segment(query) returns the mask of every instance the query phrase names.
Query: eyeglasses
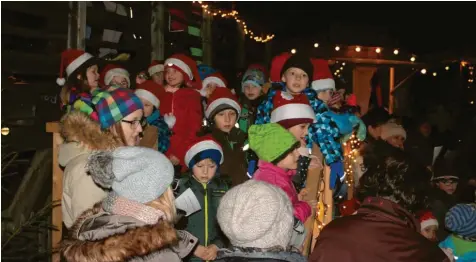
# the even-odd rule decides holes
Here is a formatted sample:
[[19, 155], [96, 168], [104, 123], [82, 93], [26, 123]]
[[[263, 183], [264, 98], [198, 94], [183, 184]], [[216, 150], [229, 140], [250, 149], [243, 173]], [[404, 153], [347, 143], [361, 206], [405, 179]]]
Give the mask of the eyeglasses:
[[455, 178], [450, 178], [448, 179], [437, 179], [436, 182], [438, 183], [442, 183], [447, 186], [458, 183], [459, 180]]
[[135, 129], [139, 127], [139, 124], [141, 127], [145, 127], [147, 123], [146, 117], [145, 119], [144, 117], [139, 120], [121, 120], [121, 122], [122, 122], [130, 124], [132, 129]]

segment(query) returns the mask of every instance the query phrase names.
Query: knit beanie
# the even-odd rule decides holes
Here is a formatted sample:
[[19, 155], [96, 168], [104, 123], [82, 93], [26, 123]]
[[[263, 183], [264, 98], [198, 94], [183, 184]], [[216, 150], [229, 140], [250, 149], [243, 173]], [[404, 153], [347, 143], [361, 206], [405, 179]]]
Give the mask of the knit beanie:
[[279, 246], [283, 248], [287, 248], [291, 238], [293, 227], [293, 208], [288, 196], [279, 188], [265, 182], [254, 180], [253, 179], [234, 187], [230, 190], [222, 197], [217, 213], [217, 220], [223, 232], [228, 238], [233, 246], [240, 247], [269, 248]]
[[298, 54], [294, 55], [292, 55], [285, 63], [280, 72], [281, 76], [289, 69], [294, 67], [303, 70], [308, 76], [310, 80], [312, 78], [314, 69], [312, 64], [310, 58], [306, 56]]
[[105, 151], [93, 153], [89, 157], [86, 169], [91, 176], [95, 183], [104, 188], [111, 188], [114, 193], [122, 197], [144, 204], [156, 199], [162, 195], [172, 183], [174, 174], [174, 169], [170, 161], [161, 153], [153, 149], [142, 147], [133, 147], [129, 146], [118, 148], [111, 152]]
[[458, 204], [451, 208], [447, 213], [445, 219], [445, 225], [447, 229], [458, 235], [469, 238], [476, 238], [476, 204]]
[[242, 92], [244, 92], [244, 88], [246, 84], [251, 84], [261, 90], [261, 89], [266, 81], [265, 80], [264, 76], [265, 77], [263, 72], [257, 69], [248, 69], [244, 74], [242, 80], [242, 85], [241, 83], [242, 88]]
[[405, 140], [406, 138], [406, 132], [404, 128], [396, 123], [392, 121], [390, 121], [383, 125], [382, 124], [381, 133], [381, 138], [384, 140], [386, 140], [391, 137], [396, 136], [402, 136]]
[[143, 109], [143, 105], [141, 101], [138, 96], [134, 94], [133, 90], [122, 88], [114, 88], [107, 91], [100, 91], [100, 90], [93, 92], [92, 102], [98, 115], [100, 124], [103, 130], [108, 128], [120, 121], [125, 117], [139, 109]]
[[222, 164], [224, 160], [222, 147], [209, 135], [204, 136], [193, 139], [189, 144], [185, 156], [184, 161], [188, 168], [192, 168], [195, 164], [205, 159], [210, 158], [218, 165]]
[[256, 153], [260, 160], [273, 163], [280, 160], [293, 150], [299, 146], [300, 142], [289, 132], [280, 125], [276, 123], [267, 123], [269, 124], [257, 125], [252, 125], [249, 129], [248, 136], [249, 134], [249, 144], [251, 149]]

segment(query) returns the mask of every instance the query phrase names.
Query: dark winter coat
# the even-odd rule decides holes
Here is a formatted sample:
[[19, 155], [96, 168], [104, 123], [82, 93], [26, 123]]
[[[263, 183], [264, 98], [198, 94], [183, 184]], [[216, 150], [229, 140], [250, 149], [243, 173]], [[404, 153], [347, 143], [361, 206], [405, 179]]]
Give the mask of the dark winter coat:
[[220, 170], [219, 170], [221, 178], [226, 181], [229, 187], [232, 187], [240, 184], [248, 180], [250, 178], [247, 175], [246, 154], [243, 150], [244, 144], [246, 140], [246, 134], [238, 128], [234, 127], [229, 133], [225, 133], [214, 127], [212, 129], [212, 135], [222, 147], [224, 156], [224, 162], [220, 166]]
[[261, 250], [257, 248], [241, 248], [233, 247], [230, 249], [223, 249], [219, 250], [216, 261], [219, 262], [304, 262], [308, 260], [299, 253], [284, 251]]
[[429, 199], [430, 210], [438, 221], [439, 225], [438, 229], [436, 234], [439, 241], [442, 241], [451, 233], [445, 229], [445, 217], [450, 208], [457, 204], [457, 201], [455, 195], [450, 195], [443, 191], [439, 189], [435, 188], [431, 193]]
[[189, 188], [193, 191], [199, 202], [201, 207], [201, 210], [191, 215], [187, 218], [188, 222], [187, 221], [186, 231], [190, 233], [199, 239], [199, 244], [205, 246], [214, 244], [220, 248], [224, 247], [224, 236], [221, 231], [217, 221], [217, 211], [220, 199], [226, 192], [228, 188], [225, 182], [218, 178], [214, 178], [207, 184], [203, 184], [194, 179], [191, 174], [187, 174], [182, 178], [180, 179], [179, 190], [179, 195], [181, 194]]
[[381, 198], [369, 197], [363, 203], [357, 214], [335, 219], [325, 227], [318, 237], [316, 245], [308, 261], [317, 262], [337, 261], [342, 262], [380, 262], [400, 261], [409, 262], [426, 262], [449, 261], [444, 252], [434, 243], [428, 240], [419, 233], [420, 227], [414, 216], [392, 201]]

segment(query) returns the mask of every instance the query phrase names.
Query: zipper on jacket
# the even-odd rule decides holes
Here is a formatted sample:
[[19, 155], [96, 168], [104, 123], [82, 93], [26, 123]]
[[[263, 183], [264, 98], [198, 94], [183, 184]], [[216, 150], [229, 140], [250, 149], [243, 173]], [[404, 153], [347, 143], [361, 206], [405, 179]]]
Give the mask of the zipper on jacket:
[[207, 185], [206, 183], [201, 184], [203, 185], [205, 192], [204, 196], [205, 214], [205, 245], [203, 246], [208, 246], [208, 208]]

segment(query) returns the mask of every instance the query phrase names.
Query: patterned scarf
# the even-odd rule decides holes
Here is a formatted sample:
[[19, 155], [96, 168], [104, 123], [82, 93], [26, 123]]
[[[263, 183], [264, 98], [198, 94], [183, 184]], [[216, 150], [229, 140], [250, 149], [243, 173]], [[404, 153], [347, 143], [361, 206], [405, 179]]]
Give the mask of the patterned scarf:
[[158, 141], [158, 151], [162, 153], [166, 152], [170, 146], [170, 140], [171, 132], [163, 117], [161, 116], [160, 115], [160, 111], [156, 108], [151, 115], [147, 117], [147, 121], [149, 124], [154, 126], [158, 128], [159, 132]]

